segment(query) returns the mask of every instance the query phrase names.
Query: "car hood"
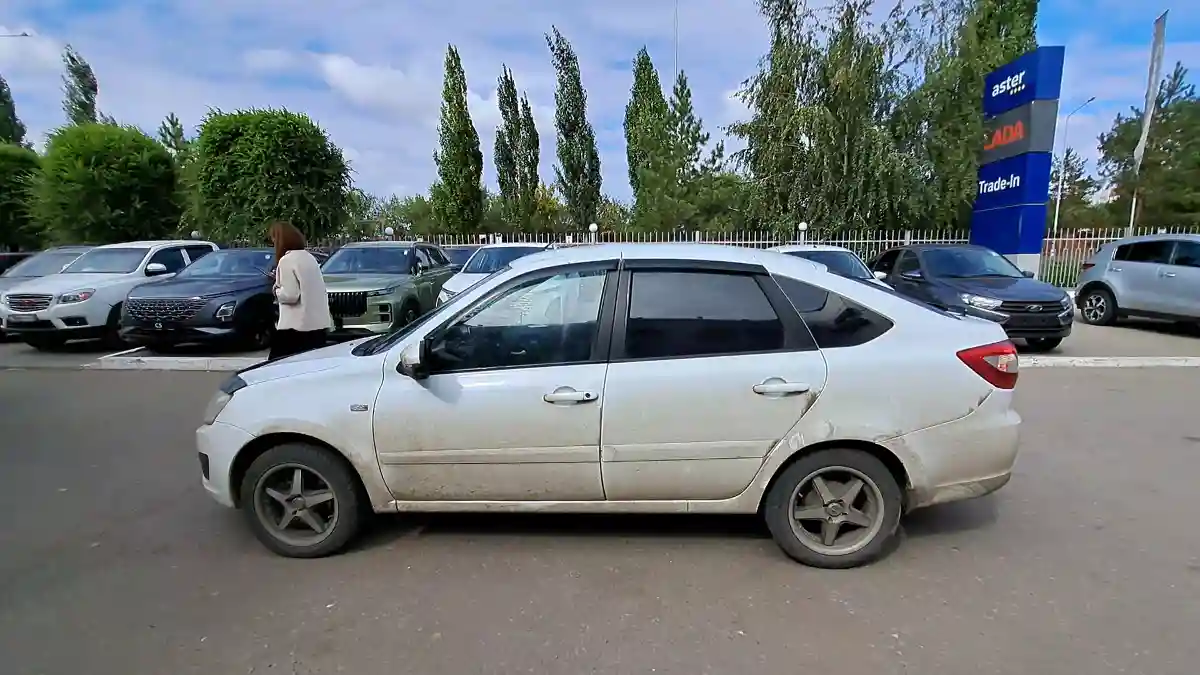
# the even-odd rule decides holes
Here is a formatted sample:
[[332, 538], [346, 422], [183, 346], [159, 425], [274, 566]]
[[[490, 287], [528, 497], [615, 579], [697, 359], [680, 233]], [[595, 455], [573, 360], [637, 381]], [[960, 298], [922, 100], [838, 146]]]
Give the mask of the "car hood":
[[984, 278], [956, 279], [939, 278], [939, 282], [956, 291], [984, 296], [1003, 301], [1022, 301], [1059, 302], [1064, 296], [1064, 291], [1056, 286], [1035, 279], [1024, 277], [1017, 278], [1007, 277], [988, 277]]
[[351, 292], [379, 290], [409, 284], [412, 279], [411, 275], [399, 274], [394, 275], [382, 274], [365, 274], [361, 275], [347, 274], [325, 274], [324, 278], [329, 292]]
[[486, 274], [469, 274], [460, 272], [452, 277], [444, 283], [442, 288], [448, 292], [457, 294], [465, 290], [476, 283], [480, 280], [490, 275]]
[[349, 358], [356, 358], [351, 353], [356, 346], [371, 338], [369, 337], [320, 348], [275, 361], [261, 363], [242, 371], [238, 374], [247, 385], [252, 385], [273, 380], [322, 371], [336, 367]]
[[34, 280], [41, 277], [17, 277], [0, 277], [0, 292], [4, 292]]
[[272, 282], [265, 275], [261, 278], [247, 277], [222, 277], [185, 279], [175, 278], [149, 282], [138, 286], [130, 293], [130, 298], [174, 298], [211, 297], [231, 294], [254, 289], [268, 290]]
[[57, 273], [34, 279], [28, 280], [20, 284], [20, 292], [25, 293], [46, 294], [53, 295], [85, 288], [101, 288], [129, 283], [132, 279], [130, 276], [121, 274], [65, 274]]

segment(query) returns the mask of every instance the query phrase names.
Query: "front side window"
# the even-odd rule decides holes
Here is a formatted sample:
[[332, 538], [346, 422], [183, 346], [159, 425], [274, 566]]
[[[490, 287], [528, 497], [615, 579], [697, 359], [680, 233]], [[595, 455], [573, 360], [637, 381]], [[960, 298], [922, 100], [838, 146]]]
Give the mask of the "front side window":
[[410, 247], [392, 246], [365, 247], [343, 247], [333, 254], [322, 266], [322, 273], [330, 274], [411, 274], [413, 261], [410, 257]]
[[545, 246], [506, 246], [502, 247], [489, 247], [478, 249], [461, 271], [466, 274], [489, 274], [507, 266], [516, 259], [545, 250]]
[[147, 263], [152, 264], [156, 263], [164, 265], [168, 273], [178, 272], [186, 266], [186, 262], [183, 256], [183, 248], [169, 248], [160, 250], [153, 255]]
[[624, 344], [625, 358], [648, 359], [764, 352], [782, 349], [785, 344], [785, 326], [752, 275], [703, 272], [666, 272], [649, 271], [632, 273], [630, 300]]
[[915, 272], [920, 272], [920, 262], [917, 256], [911, 251], [903, 251], [900, 256], [895, 268], [895, 274], [901, 274]]
[[136, 271], [150, 249], [144, 248], [104, 248], [91, 250], [81, 256], [62, 271], [66, 273], [93, 273], [126, 274]]
[[434, 372], [456, 371], [508, 367], [525, 367], [586, 362], [591, 359], [607, 271], [590, 270], [585, 272], [570, 272], [532, 278], [485, 300], [435, 337], [431, 351]]

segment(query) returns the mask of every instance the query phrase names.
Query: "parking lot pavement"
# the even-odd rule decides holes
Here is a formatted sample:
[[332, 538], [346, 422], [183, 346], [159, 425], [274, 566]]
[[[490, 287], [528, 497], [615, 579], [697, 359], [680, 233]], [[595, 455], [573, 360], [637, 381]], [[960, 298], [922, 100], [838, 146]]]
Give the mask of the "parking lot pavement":
[[17, 368], [77, 368], [93, 362], [99, 357], [117, 351], [94, 342], [84, 342], [70, 343], [59, 350], [52, 352], [40, 352], [19, 341], [0, 341], [0, 369]]
[[1079, 357], [1130, 356], [1137, 357], [1200, 356], [1200, 331], [1184, 329], [1173, 324], [1147, 321], [1129, 321], [1116, 326], [1092, 326], [1076, 321], [1071, 334], [1052, 355]]
[[604, 673], [717, 674], [828, 669], [846, 673], [1193, 674], [1200, 644], [1186, 627], [1200, 625], [1200, 499], [1194, 472], [1200, 437], [1194, 404], [1200, 392], [1194, 369], [1062, 369], [1022, 374], [1017, 400], [1024, 418], [1023, 451], [1014, 480], [995, 496], [918, 512], [905, 520], [906, 540], [892, 556], [868, 568], [837, 572], [807, 569], [785, 560], [754, 519], [426, 516], [383, 519], [368, 540], [345, 556], [309, 561], [274, 558], [252, 539], [236, 514], [212, 504], [200, 487], [191, 434], [220, 373], [9, 371], [0, 378], [0, 508], [0, 649], [7, 673], [173, 673], [419, 673], [423, 675]]

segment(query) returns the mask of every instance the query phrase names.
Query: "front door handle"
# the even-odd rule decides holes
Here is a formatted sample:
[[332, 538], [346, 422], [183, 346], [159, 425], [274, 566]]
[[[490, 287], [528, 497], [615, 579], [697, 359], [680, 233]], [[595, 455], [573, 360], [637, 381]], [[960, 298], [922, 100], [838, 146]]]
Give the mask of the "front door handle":
[[756, 394], [765, 395], [774, 395], [778, 396], [805, 393], [811, 390], [811, 386], [807, 384], [790, 382], [777, 378], [772, 378], [764, 382], [753, 386], [753, 390]]
[[1161, 276], [1171, 278], [1176, 277], [1176, 273], [1172, 272], [1163, 272]]
[[1118, 272], [1118, 273], [1122, 271], [1122, 268], [1118, 267], [1111, 267], [1108, 269], [1112, 272]]
[[570, 387], [559, 387], [552, 392], [548, 393], [543, 396], [543, 400], [548, 403], [554, 404], [569, 403], [584, 403], [598, 400], [598, 395], [590, 391], [578, 391]]

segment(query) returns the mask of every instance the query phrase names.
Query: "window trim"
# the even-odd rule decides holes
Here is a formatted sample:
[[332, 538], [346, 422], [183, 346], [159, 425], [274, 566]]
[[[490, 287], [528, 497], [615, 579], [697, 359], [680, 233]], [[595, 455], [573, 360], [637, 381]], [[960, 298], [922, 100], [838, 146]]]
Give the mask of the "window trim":
[[[609, 363], [642, 362], [716, 358], [734, 356], [818, 351], [815, 339], [782, 290], [762, 266], [718, 261], [629, 261], [639, 263], [621, 271], [613, 321]], [[784, 343], [781, 348], [759, 351], [744, 351], [648, 357], [631, 357], [626, 354], [626, 339], [632, 287], [632, 275], [638, 272], [659, 272], [709, 274], [721, 274], [753, 278], [784, 327]]]
[[613, 317], [617, 294], [618, 260], [567, 264], [533, 270], [502, 283], [469, 305], [454, 313], [438, 326], [431, 329], [420, 339], [434, 342], [441, 338], [449, 328], [480, 305], [487, 303], [534, 278], [550, 278], [564, 273], [601, 271], [605, 272], [596, 330], [589, 359], [579, 361], [453, 369], [434, 369], [431, 364], [430, 376], [541, 368], [602, 363], [607, 362], [612, 336]]

